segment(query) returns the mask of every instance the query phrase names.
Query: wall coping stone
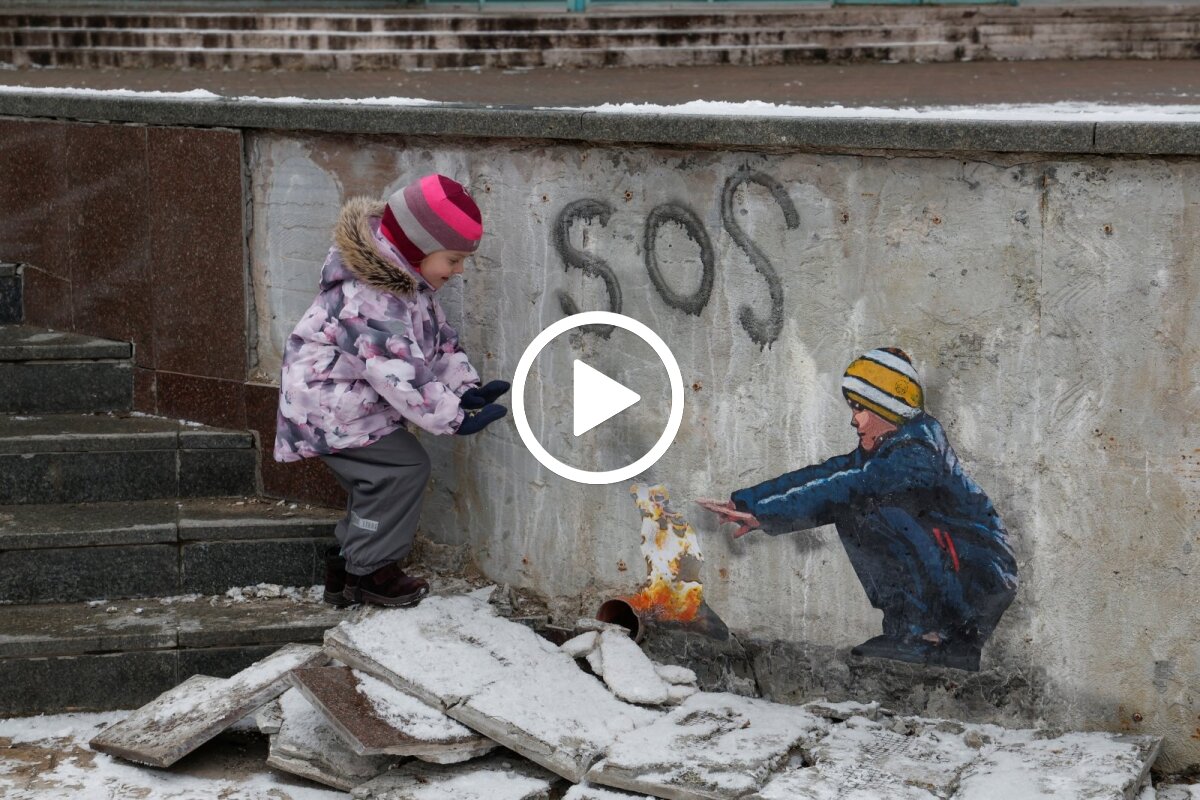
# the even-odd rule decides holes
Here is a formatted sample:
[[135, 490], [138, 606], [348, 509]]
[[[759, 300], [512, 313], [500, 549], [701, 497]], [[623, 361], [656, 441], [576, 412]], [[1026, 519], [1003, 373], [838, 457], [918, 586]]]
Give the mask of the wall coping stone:
[[571, 141], [713, 147], [840, 151], [868, 150], [1155, 155], [1200, 155], [1200, 122], [1054, 121], [863, 118], [859, 119], [767, 116], [629, 114], [575, 110], [457, 104], [394, 106], [356, 104], [343, 101], [297, 101], [119, 96], [33, 91], [0, 93], [0, 116], [81, 121], [367, 134], [440, 135], [474, 138], [558, 139]]

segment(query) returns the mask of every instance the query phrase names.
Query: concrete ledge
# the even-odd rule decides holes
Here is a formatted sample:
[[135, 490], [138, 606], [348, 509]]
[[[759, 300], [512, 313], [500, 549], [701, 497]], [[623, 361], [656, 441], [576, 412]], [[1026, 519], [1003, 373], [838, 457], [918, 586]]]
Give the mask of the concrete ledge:
[[1200, 122], [1135, 122], [969, 120], [624, 114], [504, 106], [490, 107], [449, 104], [413, 106], [387, 106], [334, 102], [282, 102], [270, 100], [195, 99], [32, 92], [0, 93], [0, 116], [62, 119], [83, 121], [374, 134], [447, 135], [474, 138], [530, 138], [601, 142], [657, 143], [685, 146], [765, 147], [796, 149], [964, 152], [974, 151], [1121, 154], [1200, 154]]

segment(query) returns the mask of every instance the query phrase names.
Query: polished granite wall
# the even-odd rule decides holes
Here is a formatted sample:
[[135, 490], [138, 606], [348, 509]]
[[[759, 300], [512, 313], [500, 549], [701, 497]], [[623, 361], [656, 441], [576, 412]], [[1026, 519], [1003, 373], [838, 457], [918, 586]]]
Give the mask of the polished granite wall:
[[0, 119], [0, 261], [24, 263], [25, 318], [28, 323], [134, 343], [136, 410], [228, 428], [256, 430], [260, 438], [263, 490], [269, 494], [333, 504], [344, 502], [341, 490], [321, 463], [279, 465], [272, 458], [277, 388], [247, 381], [251, 350], [246, 260], [246, 220], [242, 132], [234, 130]]

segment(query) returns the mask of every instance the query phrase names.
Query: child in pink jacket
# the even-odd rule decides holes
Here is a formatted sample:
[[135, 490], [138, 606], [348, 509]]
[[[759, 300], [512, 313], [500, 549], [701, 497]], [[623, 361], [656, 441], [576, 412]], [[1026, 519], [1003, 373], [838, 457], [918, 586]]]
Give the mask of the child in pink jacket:
[[411, 550], [430, 473], [430, 459], [408, 426], [413, 424], [433, 434], [473, 435], [505, 415], [508, 409], [494, 402], [510, 388], [504, 380], [483, 386], [433, 294], [462, 270], [465, 258], [477, 249], [482, 233], [480, 210], [461, 185], [443, 175], [429, 175], [392, 194], [384, 204], [359, 197], [346, 202], [334, 232], [334, 243], [322, 269], [319, 294], [287, 341], [281, 379], [274, 458], [285, 462], [320, 456], [349, 494], [346, 517], [335, 527], [341, 553], [330, 553], [325, 600], [341, 605], [362, 601], [386, 605], [414, 605], [429, 591], [425, 580], [404, 574], [399, 564]]

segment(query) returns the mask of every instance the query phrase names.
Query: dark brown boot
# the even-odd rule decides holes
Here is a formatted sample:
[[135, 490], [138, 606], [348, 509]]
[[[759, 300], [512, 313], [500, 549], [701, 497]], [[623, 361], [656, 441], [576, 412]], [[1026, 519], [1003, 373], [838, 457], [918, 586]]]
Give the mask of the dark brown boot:
[[428, 582], [423, 579], [406, 575], [400, 567], [399, 563], [392, 563], [366, 576], [347, 576], [346, 590], [354, 601], [387, 606], [415, 606], [429, 591]]
[[344, 589], [346, 581], [345, 559], [340, 556], [340, 549], [337, 545], [326, 548], [325, 559], [324, 602], [343, 608], [351, 603], [344, 598]]

